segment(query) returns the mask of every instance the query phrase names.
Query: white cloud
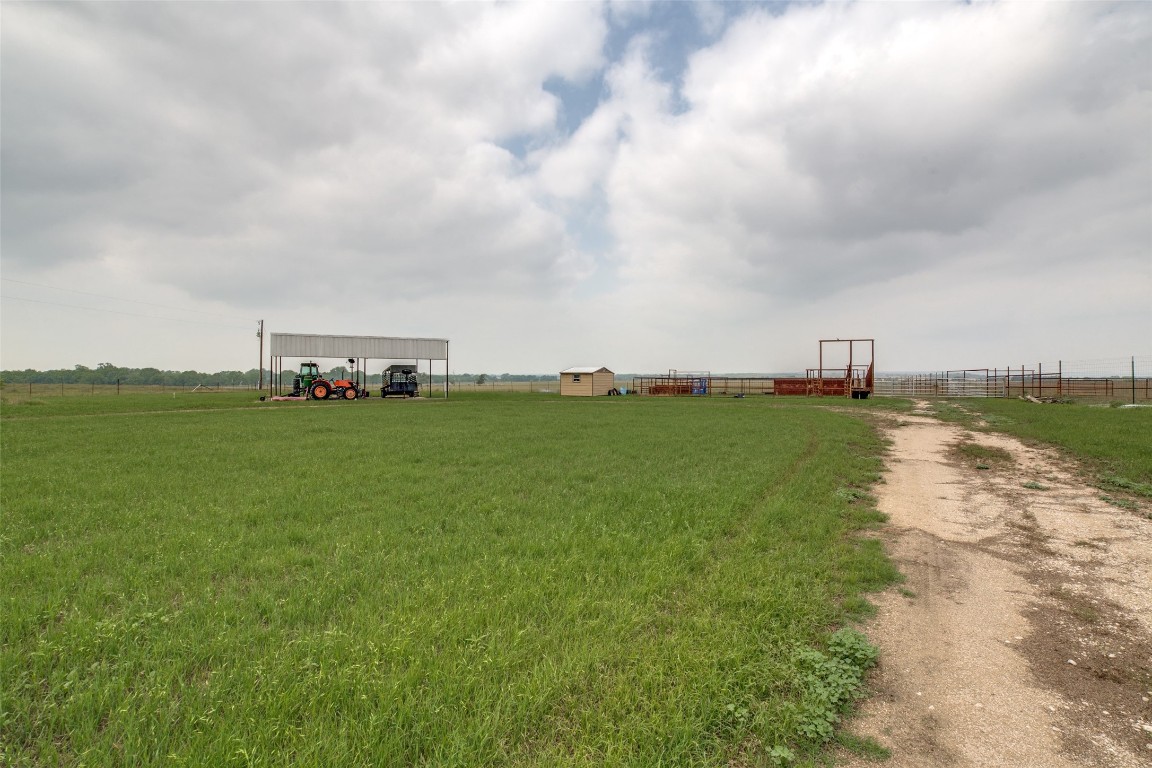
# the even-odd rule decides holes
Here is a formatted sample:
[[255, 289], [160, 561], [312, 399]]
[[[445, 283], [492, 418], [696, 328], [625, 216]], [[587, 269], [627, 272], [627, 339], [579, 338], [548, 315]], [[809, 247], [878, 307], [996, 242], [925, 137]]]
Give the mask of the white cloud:
[[[17, 48], [15, 85], [46, 92], [38, 108], [30, 96], [5, 114], [5, 142], [16, 159], [5, 166], [50, 186], [29, 200], [25, 184], [9, 184], [5, 256], [11, 263], [42, 267], [61, 260], [101, 258], [130, 263], [156, 281], [183, 284], [197, 295], [241, 298], [261, 293], [270, 273], [292, 270], [326, 299], [348, 294], [343, 264], [358, 274], [357, 287], [374, 286], [404, 297], [430, 291], [521, 290], [564, 277], [570, 256], [562, 221], [535, 202], [514, 158], [493, 143], [503, 137], [550, 130], [555, 122], [556, 99], [542, 88], [547, 77], [583, 77], [599, 66], [605, 25], [595, 5], [429, 6], [386, 5], [318, 7], [302, 15], [267, 6], [100, 6], [64, 14], [55, 8], [19, 8], [5, 27]], [[59, 236], [47, 236], [34, 215], [49, 209], [58, 201]], [[77, 173], [90, 181], [81, 215], [68, 209], [77, 192]], [[169, 34], [162, 45], [150, 38], [159, 27]], [[63, 132], [45, 139], [45, 124]]]
[[[451, 336], [465, 369], [542, 370], [599, 362], [632, 370], [802, 368], [818, 336], [875, 335], [892, 366], [911, 368], [938, 336], [972, 357], [1023, 354], [1055, 333], [1086, 356], [1100, 337], [1128, 352], [1145, 341], [1152, 311], [1137, 299], [1152, 289], [1152, 11], [1140, 4], [962, 4], [832, 3], [748, 10], [745, 6], [565, 3], [197, 4], [5, 5], [3, 35], [3, 275], [117, 295], [154, 295], [169, 303], [264, 317], [279, 330]], [[40, 318], [5, 303], [4, 358], [36, 359], [75, 334], [78, 349], [125, 365], [123, 330]], [[964, 338], [966, 308], [991, 303], [1016, 317], [1049, 316], [1043, 333], [1022, 322], [993, 335]], [[601, 102], [569, 136], [563, 132], [556, 79], [603, 89]], [[656, 25], [676, 14], [697, 22], [702, 43], [681, 69], [664, 60], [684, 42]], [[220, 345], [212, 341], [199, 353], [207, 369]], [[1118, 324], [1117, 308], [1137, 304]]]
[[[782, 310], [861, 284], [880, 283], [894, 276], [980, 260], [990, 248], [999, 251], [1007, 265], [1047, 262], [1083, 259], [1064, 227], [1096, 227], [1098, 253], [1134, 248], [1148, 259], [1148, 236], [1149, 16], [1143, 9], [1037, 4], [973, 6], [872, 4], [794, 7], [780, 17], [754, 13], [733, 24], [721, 40], [692, 59], [683, 90], [690, 108], [678, 116], [651, 102], [628, 100], [632, 125], [611, 174], [610, 209], [633, 290], [648, 296], [658, 282], [669, 299], [715, 285], [750, 287]], [[976, 276], [955, 287], [976, 299], [981, 281]], [[1123, 236], [1094, 222], [1123, 220]]]

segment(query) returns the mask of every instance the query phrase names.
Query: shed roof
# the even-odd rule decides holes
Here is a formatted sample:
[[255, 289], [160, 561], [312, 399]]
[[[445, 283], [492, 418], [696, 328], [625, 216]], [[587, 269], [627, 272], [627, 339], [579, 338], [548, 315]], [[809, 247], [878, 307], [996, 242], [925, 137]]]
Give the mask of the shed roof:
[[561, 371], [560, 374], [585, 374], [600, 373], [604, 372], [609, 373], [613, 373], [611, 370], [605, 367], [585, 366], [583, 367], [572, 367]]
[[448, 355], [448, 340], [439, 339], [330, 335], [271, 333], [271, 355], [289, 357], [325, 357], [330, 358], [361, 357], [371, 359], [427, 359], [446, 360]]

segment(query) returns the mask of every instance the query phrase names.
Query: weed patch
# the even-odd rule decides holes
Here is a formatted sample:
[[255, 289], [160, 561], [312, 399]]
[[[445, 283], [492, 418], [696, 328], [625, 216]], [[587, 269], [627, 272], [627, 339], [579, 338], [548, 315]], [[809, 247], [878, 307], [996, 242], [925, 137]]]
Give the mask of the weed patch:
[[865, 491], [855, 488], [839, 488], [836, 492], [836, 496], [850, 504], [862, 501], [871, 504], [875, 504], [876, 500], [875, 496]]
[[1135, 495], [1152, 498], [1152, 484], [1132, 481], [1125, 478], [1113, 475], [1103, 476], [1099, 478], [1099, 486], [1104, 489], [1121, 490]]
[[829, 640], [826, 653], [809, 647], [793, 653], [792, 662], [801, 674], [801, 702], [792, 709], [796, 719], [795, 730], [798, 735], [809, 741], [824, 743], [832, 739], [841, 716], [849, 710], [852, 702], [859, 697], [865, 672], [877, 663], [878, 651], [860, 632], [846, 627], [834, 633]]
[[1099, 497], [1101, 500], [1116, 507], [1131, 511], [1137, 511], [1140, 509], [1139, 504], [1131, 500], [1123, 498], [1117, 498], [1106, 494]]
[[961, 442], [954, 447], [954, 453], [963, 459], [976, 461], [986, 469], [993, 464], [1006, 464], [1013, 462], [1013, 457], [1007, 450], [997, 447], [986, 446], [973, 442]]

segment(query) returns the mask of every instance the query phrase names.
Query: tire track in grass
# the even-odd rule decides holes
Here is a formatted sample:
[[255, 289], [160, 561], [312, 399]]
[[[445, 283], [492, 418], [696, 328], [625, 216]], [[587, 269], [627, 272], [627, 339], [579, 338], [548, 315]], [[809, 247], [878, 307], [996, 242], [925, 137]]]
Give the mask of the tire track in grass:
[[[612, 728], [614, 722], [629, 722], [628, 732], [619, 734], [620, 755], [599, 754], [594, 759], [601, 764], [618, 764], [666, 749], [670, 754], [695, 755], [691, 764], [705, 764], [725, 746], [717, 725], [725, 706], [715, 699], [722, 691], [684, 690], [701, 681], [715, 689], [718, 659], [714, 642], [707, 648], [694, 647], [691, 641], [703, 631], [715, 636], [715, 622], [721, 618], [712, 599], [700, 598], [700, 590], [712, 586], [741, 541], [746, 539], [753, 520], [768, 502], [788, 490], [801, 470], [811, 462], [820, 438], [810, 433], [791, 461], [763, 480], [763, 487], [735, 509], [722, 531], [684, 567], [676, 585], [656, 596], [633, 623], [628, 638], [596, 659], [591, 659], [581, 673], [567, 682], [565, 691], [549, 718], [549, 725], [523, 745], [515, 762], [525, 766], [556, 761], [564, 763], [587, 747], [585, 738], [590, 729]], [[697, 704], [697, 711], [668, 710], [667, 703], [673, 699], [688, 705]], [[709, 734], [710, 743], [698, 744], [701, 734]]]
[[[661, 596], [638, 622], [623, 654], [603, 658], [587, 670], [554, 714], [556, 726], [517, 761], [523, 765], [574, 752], [582, 742], [581, 735], [599, 719], [629, 724], [619, 761], [600, 754], [594, 759], [611, 764], [627, 763], [632, 748], [636, 757], [662, 749], [692, 764], [708, 765], [763, 758], [774, 746], [798, 742], [795, 703], [800, 690], [792, 655], [824, 636], [829, 623], [842, 614], [832, 598], [843, 589], [855, 590], [857, 583], [840, 571], [850, 560], [859, 558], [855, 542], [844, 539], [853, 527], [837, 509], [818, 509], [839, 483], [859, 481], [866, 464], [857, 460], [852, 478], [836, 476], [836, 471], [813, 471], [836, 457], [851, 457], [844, 428], [827, 435], [806, 415], [790, 426], [808, 427], [805, 439], [794, 447], [794, 457], [762, 481], [764, 486], [745, 502], [703, 554], [703, 569], [686, 573], [677, 586]], [[874, 588], [877, 579], [886, 582], [896, 575], [889, 566], [862, 580]], [[830, 545], [835, 551], [836, 566], [827, 562]], [[864, 556], [888, 562], [878, 550]], [[853, 418], [856, 430], [871, 430]]]

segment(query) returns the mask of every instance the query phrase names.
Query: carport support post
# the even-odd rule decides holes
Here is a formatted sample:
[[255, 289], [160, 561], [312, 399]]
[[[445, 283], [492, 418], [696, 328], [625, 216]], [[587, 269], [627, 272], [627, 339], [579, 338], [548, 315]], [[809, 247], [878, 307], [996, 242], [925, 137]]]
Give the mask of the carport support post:
[[849, 340], [849, 356], [847, 373], [846, 378], [846, 396], [852, 398], [853, 374], [854, 357], [853, 355], [855, 340]]
[[817, 378], [818, 395], [822, 397], [823, 393], [823, 339], [819, 346], [819, 352]]

